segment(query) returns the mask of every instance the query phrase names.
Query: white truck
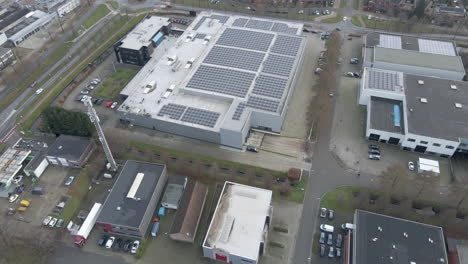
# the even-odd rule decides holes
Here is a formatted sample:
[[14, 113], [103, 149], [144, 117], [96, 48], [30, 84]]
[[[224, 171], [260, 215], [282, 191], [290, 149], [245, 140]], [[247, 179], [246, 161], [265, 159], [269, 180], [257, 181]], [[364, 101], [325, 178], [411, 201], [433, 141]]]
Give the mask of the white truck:
[[79, 247], [83, 247], [91, 231], [95, 224], [100, 212], [102, 206], [103, 205], [99, 203], [95, 203], [92, 208], [81, 227], [80, 228], [77, 233], [74, 239], [74, 243]]

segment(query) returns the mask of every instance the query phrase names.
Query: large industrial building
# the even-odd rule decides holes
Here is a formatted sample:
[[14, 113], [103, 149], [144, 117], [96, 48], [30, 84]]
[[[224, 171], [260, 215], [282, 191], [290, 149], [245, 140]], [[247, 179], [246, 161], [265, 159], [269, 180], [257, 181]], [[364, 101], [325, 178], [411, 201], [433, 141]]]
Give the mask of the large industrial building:
[[82, 137], [65, 135], [60, 135], [56, 140], [50, 147], [46, 154], [46, 158], [49, 164], [54, 165], [58, 165], [66, 167], [82, 168], [90, 157], [96, 146], [92, 139], [86, 137]]
[[167, 175], [166, 166], [161, 164], [149, 163], [129, 160], [125, 164], [112, 188], [112, 190], [106, 199], [96, 222], [104, 231], [112, 234], [131, 237], [141, 238], [145, 236], [155, 211], [164, 188], [167, 181]]
[[367, 118], [366, 137], [370, 140], [396, 145], [400, 145], [401, 149], [446, 157], [450, 157], [457, 151], [468, 151], [468, 125], [467, 121], [468, 111], [468, 86], [466, 82], [421, 76], [386, 70], [364, 68], [363, 76], [359, 93], [359, 104], [367, 106]]
[[131, 124], [202, 140], [236, 148], [242, 148], [250, 129], [254, 128], [279, 134], [281, 129], [302, 60], [306, 39], [301, 35], [303, 24], [291, 23], [241, 16], [229, 16], [222, 14], [202, 12], [167, 52], [163, 58], [153, 57], [120, 94], [125, 100], [118, 110], [121, 120]]
[[461, 58], [458, 54], [454, 42], [438, 40], [419, 38], [408, 36], [392, 35], [375, 32], [367, 34], [364, 39], [363, 56], [363, 67], [376, 68], [388, 70], [401, 71], [410, 74], [456, 80], [463, 80], [465, 73], [464, 67]]
[[139, 24], [121, 41], [114, 45], [114, 49], [118, 62], [120, 62], [142, 66], [146, 64], [151, 58], [154, 48], [158, 46], [158, 45], [168, 33], [171, 24], [168, 18], [153, 16], [144, 20]]
[[205, 238], [203, 245], [203, 256], [209, 258], [232, 264], [244, 264], [246, 263], [255, 264], [260, 262], [260, 256], [264, 253], [272, 213], [271, 200], [273, 191], [230, 182], [225, 182], [224, 186]]
[[354, 217], [354, 229], [352, 232], [352, 244], [350, 251], [346, 250], [345, 261], [346, 264], [408, 263], [409, 264], [444, 264], [448, 263], [445, 241], [442, 228], [435, 226], [425, 224], [388, 216], [360, 210], [356, 210]]

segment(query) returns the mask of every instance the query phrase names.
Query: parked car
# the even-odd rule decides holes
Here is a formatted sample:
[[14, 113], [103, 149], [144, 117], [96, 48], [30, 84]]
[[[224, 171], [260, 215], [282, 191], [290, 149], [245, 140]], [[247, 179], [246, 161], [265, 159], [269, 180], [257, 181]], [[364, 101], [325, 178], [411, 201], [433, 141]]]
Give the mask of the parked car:
[[351, 58], [350, 60], [350, 64], [359, 64], [359, 59], [357, 58]]
[[95, 102], [96, 105], [101, 105], [104, 100], [102, 99], [96, 99]]
[[369, 150], [370, 149], [380, 150], [380, 147], [377, 145], [373, 144], [369, 144], [368, 148], [369, 146]]
[[325, 218], [327, 214], [327, 209], [325, 208], [321, 208], [320, 211], [320, 216], [321, 218]]
[[328, 236], [327, 240], [327, 244], [331, 246], [333, 245], [333, 234], [329, 233]]
[[334, 256], [334, 248], [332, 247], [329, 248], [329, 252], [328, 256], [329, 258], [333, 258]]
[[360, 73], [356, 72], [353, 72], [354, 77], [357, 78], [361, 78], [361, 77]]
[[414, 163], [411, 161], [409, 161], [408, 164], [408, 169], [412, 171], [413, 171], [415, 167], [414, 168]]
[[23, 192], [25, 188], [25, 184], [21, 184], [23, 185], [16, 187], [15, 191], [18, 193], [22, 193]]
[[66, 185], [64, 186], [70, 186], [73, 182], [75, 178], [74, 176], [69, 176], [66, 180], [64, 184]]
[[343, 17], [343, 21], [346, 22], [347, 21], [347, 17], [345, 17], [347, 16]]
[[322, 244], [326, 243], [325, 242], [325, 233], [323, 232], [321, 232], [320, 235], [319, 243]]
[[113, 102], [110, 108], [113, 109], [117, 106], [118, 103], [117, 102]]
[[259, 152], [258, 148], [257, 148], [254, 146], [249, 145], [249, 146], [246, 147], [246, 150], [249, 151], [257, 153]]
[[107, 235], [103, 235], [98, 241], [98, 246], [103, 247], [105, 245], [109, 238]]
[[334, 29], [337, 31], [341, 31], [341, 29], [337, 27], [337, 28]]
[[341, 248], [343, 240], [343, 238], [341, 234], [338, 234], [337, 237], [336, 242], [336, 246], [337, 248]]
[[126, 240], [124, 244], [123, 249], [124, 252], [128, 252], [131, 248], [132, 242], [131, 240]]
[[349, 230], [353, 230], [354, 228], [354, 224], [346, 223], [341, 225], [341, 229], [345, 231]]
[[43, 88], [39, 88], [41, 89], [37, 89], [35, 93], [37, 95], [41, 94], [43, 92]]
[[54, 227], [58, 220], [57, 218], [52, 218], [48, 225], [50, 227]]
[[134, 254], [136, 253], [139, 247], [140, 242], [137, 240], [136, 239], [133, 243], [131, 250], [131, 253]]
[[9, 202], [12, 203], [16, 201], [18, 199], [19, 195], [17, 194], [12, 194], [9, 198]]
[[82, 90], [80, 93], [84, 95], [90, 94], [89, 93], [89, 91], [87, 90]]
[[43, 220], [42, 224], [45, 226], [47, 226], [52, 219], [52, 217], [50, 216], [45, 216], [47, 217]]
[[320, 257], [324, 257], [325, 256], [326, 246], [322, 244], [321, 246], [320, 244]]
[[115, 241], [113, 246], [114, 250], [118, 250], [117, 251], [121, 249], [122, 248], [123, 240], [121, 238], [117, 238], [117, 240]]
[[349, 77], [354, 77], [354, 73], [352, 72], [346, 72], [346, 74], [345, 75]]
[[380, 160], [380, 155], [370, 154], [369, 157], [370, 160]]
[[370, 154], [380, 155], [381, 154], [379, 150], [371, 149], [369, 149], [368, 152]]
[[341, 249], [340, 248], [336, 248], [336, 257], [339, 257], [337, 258], [341, 257]]
[[12, 182], [14, 184], [18, 184], [22, 181], [23, 177], [23, 175], [19, 175], [15, 176]]
[[113, 102], [107, 102], [106, 105], [106, 107], [110, 108], [112, 106]]
[[334, 218], [334, 210], [330, 209], [328, 211], [328, 218], [329, 220], [333, 220]]
[[44, 189], [41, 187], [35, 187], [33, 188], [31, 193], [36, 195], [40, 195], [44, 194]]
[[56, 227], [59, 228], [63, 225], [64, 221], [63, 219], [59, 219], [57, 222]]
[[317, 74], [319, 74], [324, 70], [322, 69], [318, 67], [319, 68], [316, 68], [314, 73]]
[[334, 226], [329, 225], [325, 224], [321, 224], [320, 227], [321, 230], [325, 232], [333, 233], [334, 231]]
[[300, 14], [304, 14], [304, 10], [300, 10], [296, 13]]
[[105, 245], [106, 249], [110, 249], [112, 246], [115, 240], [115, 237], [111, 236], [107, 241]]

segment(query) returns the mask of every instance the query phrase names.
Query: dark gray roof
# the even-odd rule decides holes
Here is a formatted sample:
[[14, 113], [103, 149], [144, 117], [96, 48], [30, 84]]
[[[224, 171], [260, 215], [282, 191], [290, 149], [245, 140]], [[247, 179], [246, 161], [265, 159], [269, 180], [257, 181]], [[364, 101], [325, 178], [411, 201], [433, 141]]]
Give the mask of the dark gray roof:
[[[360, 210], [356, 210], [355, 215], [355, 235], [356, 263], [363, 264], [378, 264], [403, 263], [408, 264], [413, 262], [419, 264], [435, 264], [448, 263], [442, 228], [406, 220]], [[393, 261], [389, 258], [393, 256]]]
[[[420, 135], [456, 141], [461, 137], [468, 138], [468, 83], [464, 82], [405, 74], [405, 89], [407, 109], [408, 132]], [[463, 104], [461, 109], [455, 107], [455, 103]], [[420, 98], [426, 98], [428, 103], [422, 103]], [[456, 85], [457, 90], [451, 89], [451, 85]], [[422, 85], [418, 84], [419, 79], [425, 82]]]
[[9, 6], [11, 7], [6, 8], [4, 12], [0, 15], [0, 31], [4, 31], [4, 29], [14, 22], [20, 19], [30, 12], [30, 10], [17, 7]]
[[33, 158], [32, 159], [24, 168], [24, 170], [28, 170], [33, 171], [37, 169], [37, 168], [42, 162], [45, 158], [46, 154], [45, 151], [39, 151], [35, 153]]
[[86, 149], [91, 143], [91, 139], [86, 137], [82, 137], [65, 135], [60, 135], [52, 145], [47, 152], [47, 156], [60, 157], [71, 161], [75, 161], [79, 160], [84, 153]]
[[[395, 133], [404, 134], [404, 126], [403, 105], [401, 101], [377, 97], [371, 97], [370, 104], [371, 102], [370, 109], [371, 110], [370, 117], [370, 128], [373, 129]], [[398, 105], [400, 110], [400, 127], [395, 126], [394, 121], [394, 105]]]
[[[159, 181], [161, 175], [164, 170], [165, 165], [128, 160], [125, 164], [113, 186], [112, 190], [104, 203], [97, 222], [106, 223], [137, 228], [139, 227], [147, 209], [149, 203]], [[135, 178], [138, 173], [144, 173], [144, 176], [137, 190], [135, 197], [141, 200], [137, 200], [126, 197], [133, 183]], [[120, 206], [120, 210], [116, 209]], [[160, 184], [166, 184], [164, 182]]]

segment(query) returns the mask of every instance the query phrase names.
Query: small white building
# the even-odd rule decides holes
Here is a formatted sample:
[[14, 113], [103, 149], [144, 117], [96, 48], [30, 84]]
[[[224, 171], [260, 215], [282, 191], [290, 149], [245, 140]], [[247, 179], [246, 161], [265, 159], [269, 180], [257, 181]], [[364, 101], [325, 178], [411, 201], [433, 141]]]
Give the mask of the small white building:
[[259, 260], [265, 249], [268, 231], [272, 213], [271, 201], [272, 197], [272, 191], [235, 183], [226, 181], [211, 222], [203, 244], [203, 253], [205, 257], [233, 264], [259, 263]]
[[57, 8], [57, 12], [60, 17], [62, 17], [69, 13], [79, 6], [80, 6], [81, 2], [80, 0], [70, 0], [66, 2], [59, 7]]
[[31, 152], [31, 150], [27, 150], [11, 148], [8, 148], [0, 157], [0, 188], [7, 189], [10, 185], [15, 175], [19, 172], [22, 167], [25, 160]]
[[440, 174], [439, 163], [438, 161], [429, 159], [419, 158], [417, 163], [418, 167], [418, 173], [422, 173], [426, 172], [435, 173], [433, 174], [438, 175]]

